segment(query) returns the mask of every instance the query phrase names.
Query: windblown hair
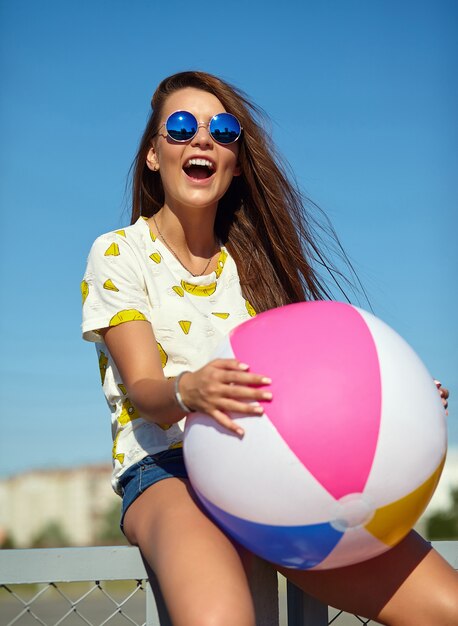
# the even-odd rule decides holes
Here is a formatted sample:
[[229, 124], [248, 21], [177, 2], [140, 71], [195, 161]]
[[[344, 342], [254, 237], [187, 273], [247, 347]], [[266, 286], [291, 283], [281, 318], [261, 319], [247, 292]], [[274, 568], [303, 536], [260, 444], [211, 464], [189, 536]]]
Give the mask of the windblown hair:
[[[162, 110], [167, 97], [178, 90], [190, 87], [209, 92], [218, 98], [226, 110], [238, 118], [243, 129], [239, 149], [240, 176], [234, 177], [226, 193], [219, 202], [215, 223], [215, 236], [225, 245], [236, 262], [243, 294], [259, 312], [286, 304], [307, 300], [327, 299], [331, 297], [330, 291], [315, 269], [314, 264], [324, 267], [343, 293], [336, 276], [342, 277], [341, 272], [328, 263], [319, 247], [320, 239], [312, 235], [316, 221], [307, 211], [303, 197], [295, 185], [291, 183], [267, 132], [262, 128], [263, 113], [242, 91], [212, 75], [196, 71], [187, 71], [170, 76], [160, 83], [151, 100], [152, 111], [133, 164], [132, 186], [133, 198], [131, 223], [135, 222], [139, 216], [150, 217], [162, 208], [164, 201], [164, 193], [159, 172], [152, 172], [146, 165], [146, 157], [162, 120]], [[336, 236], [337, 248], [342, 252]]]

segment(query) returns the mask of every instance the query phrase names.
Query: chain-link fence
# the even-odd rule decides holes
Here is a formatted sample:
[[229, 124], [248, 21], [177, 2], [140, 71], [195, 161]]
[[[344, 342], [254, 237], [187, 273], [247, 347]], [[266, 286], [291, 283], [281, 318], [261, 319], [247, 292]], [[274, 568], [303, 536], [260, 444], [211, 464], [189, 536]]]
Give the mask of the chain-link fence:
[[[0, 626], [90, 626], [170, 626], [159, 591], [153, 577], [149, 579], [145, 565], [137, 548], [119, 547], [71, 548], [40, 550], [0, 550]], [[281, 577], [279, 587], [279, 619], [275, 616], [264, 617], [258, 622], [265, 626], [358, 626], [376, 623], [325, 606], [288, 584]], [[434, 547], [458, 570], [458, 542], [434, 542]], [[276, 594], [276, 584], [266, 592]]]
[[114, 585], [104, 581], [95, 581], [87, 584], [77, 583], [50, 583], [43, 585], [3, 585], [0, 589], [0, 623], [10, 626], [35, 626], [39, 624], [43, 626], [58, 626], [62, 624], [66, 626], [101, 626], [107, 624], [111, 626], [141, 626], [146, 623], [146, 580], [128, 581]]

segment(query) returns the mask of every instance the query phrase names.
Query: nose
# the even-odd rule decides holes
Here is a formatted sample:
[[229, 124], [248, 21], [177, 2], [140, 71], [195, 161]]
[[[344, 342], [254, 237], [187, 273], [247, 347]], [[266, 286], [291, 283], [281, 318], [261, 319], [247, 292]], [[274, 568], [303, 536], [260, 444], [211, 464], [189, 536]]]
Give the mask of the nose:
[[211, 136], [209, 132], [208, 123], [200, 122], [198, 125], [197, 132], [191, 141], [191, 145], [198, 145], [201, 147], [204, 145], [208, 147], [212, 145], [213, 141]]

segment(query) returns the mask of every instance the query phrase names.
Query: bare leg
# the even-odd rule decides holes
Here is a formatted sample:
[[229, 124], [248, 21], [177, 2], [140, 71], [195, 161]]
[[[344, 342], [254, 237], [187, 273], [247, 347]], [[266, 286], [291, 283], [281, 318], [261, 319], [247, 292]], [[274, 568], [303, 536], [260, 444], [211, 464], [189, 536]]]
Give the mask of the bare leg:
[[458, 626], [458, 576], [454, 569], [413, 530], [400, 544], [387, 552], [369, 561], [339, 569], [312, 572], [287, 569], [280, 570], [291, 582], [322, 601], [345, 611], [367, 617], [392, 626]]
[[178, 478], [168, 478], [150, 487], [129, 507], [124, 520], [124, 530], [129, 541], [138, 546], [157, 576], [171, 618], [175, 626], [254, 626], [255, 621], [253, 605], [246, 576], [240, 555], [232, 543], [201, 510], [186, 481]]

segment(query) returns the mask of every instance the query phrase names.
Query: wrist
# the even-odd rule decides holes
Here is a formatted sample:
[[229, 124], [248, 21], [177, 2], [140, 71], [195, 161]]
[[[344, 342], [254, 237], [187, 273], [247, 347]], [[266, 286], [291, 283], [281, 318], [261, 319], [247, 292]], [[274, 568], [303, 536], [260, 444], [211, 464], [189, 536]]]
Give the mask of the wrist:
[[190, 373], [188, 370], [183, 370], [174, 380], [174, 386], [173, 388], [175, 401], [181, 410], [187, 414], [196, 411], [187, 405], [184, 401], [181, 395], [180, 388], [180, 382], [183, 375]]

